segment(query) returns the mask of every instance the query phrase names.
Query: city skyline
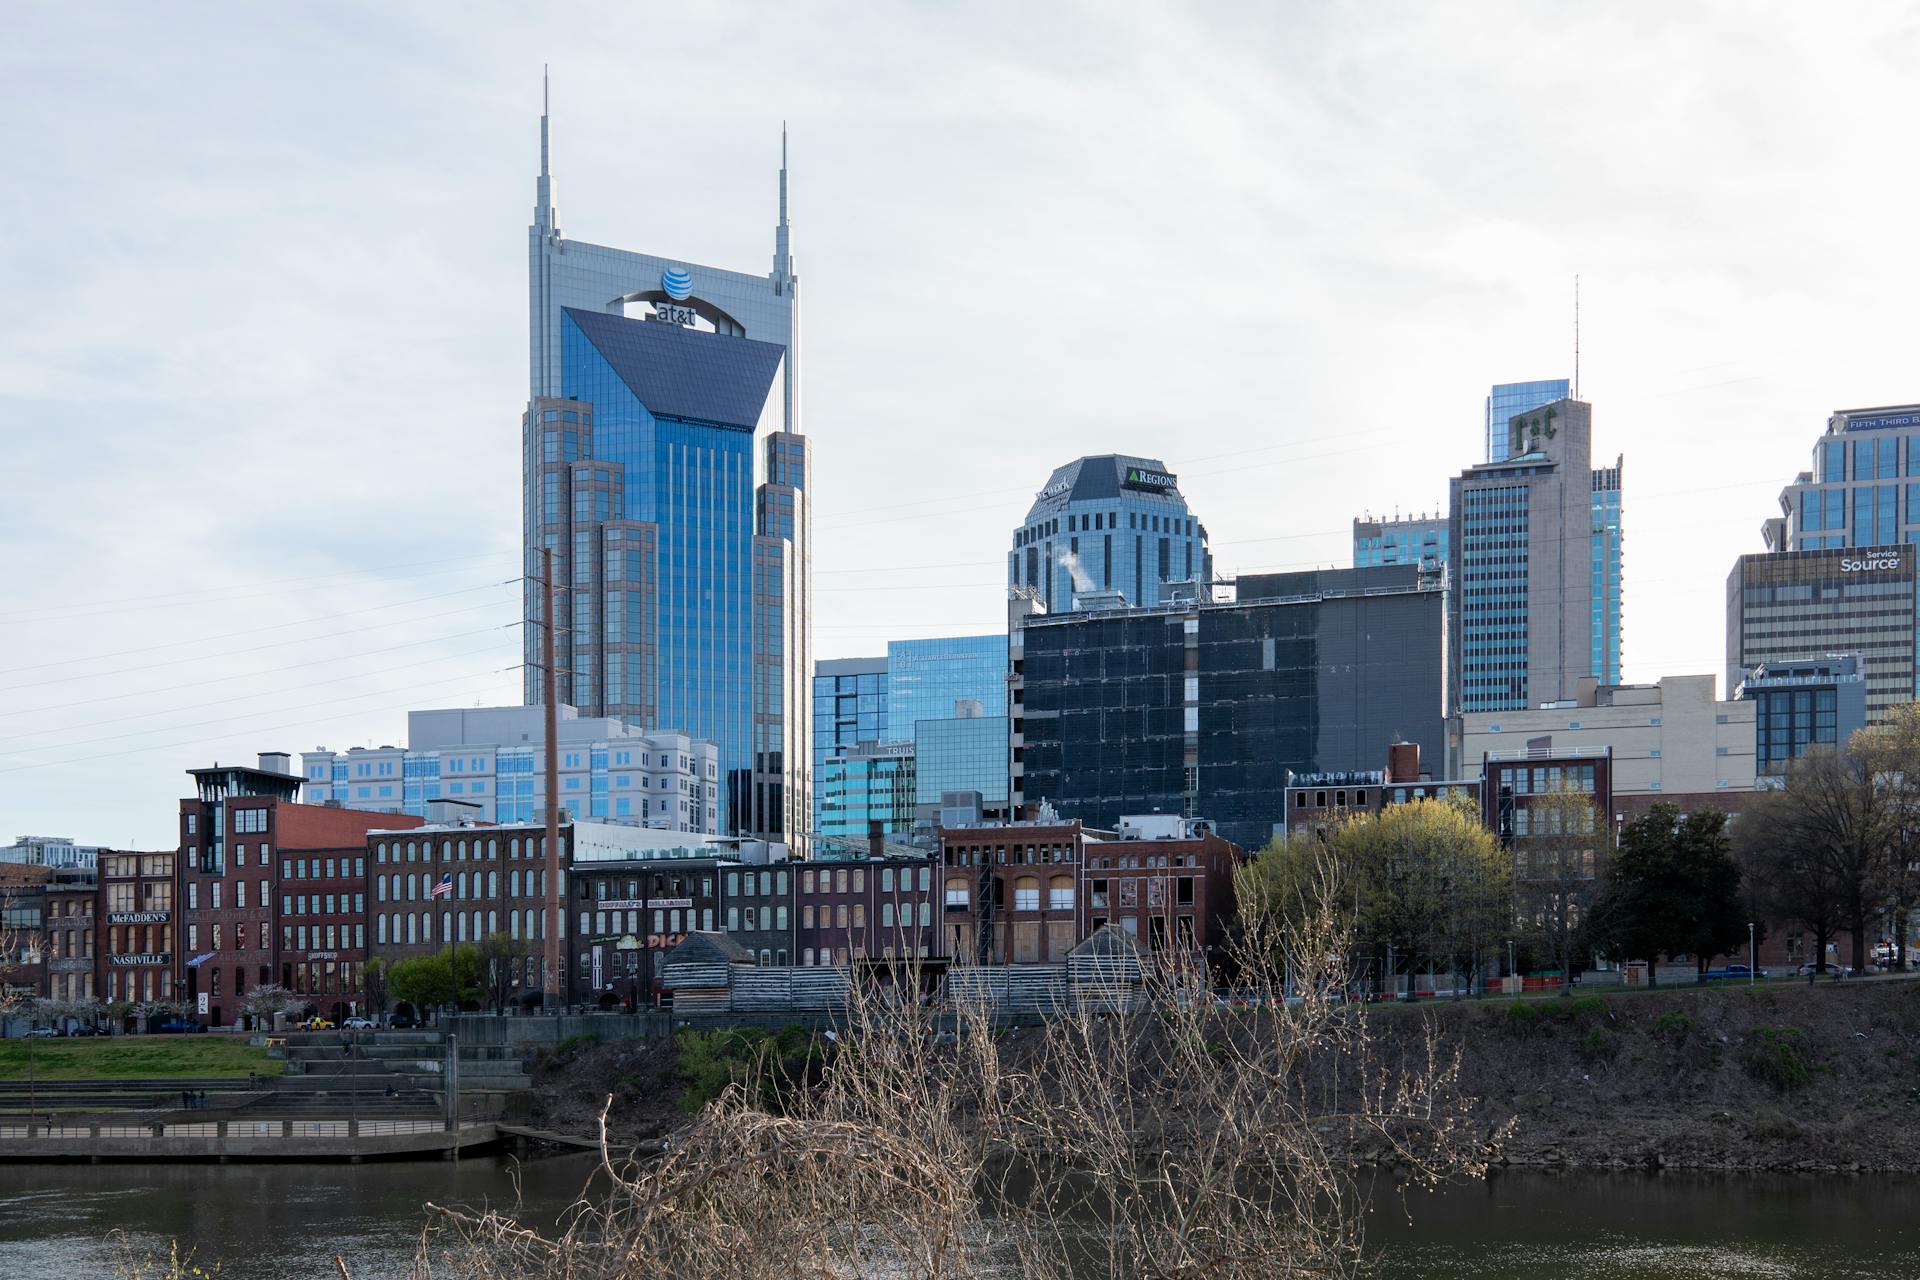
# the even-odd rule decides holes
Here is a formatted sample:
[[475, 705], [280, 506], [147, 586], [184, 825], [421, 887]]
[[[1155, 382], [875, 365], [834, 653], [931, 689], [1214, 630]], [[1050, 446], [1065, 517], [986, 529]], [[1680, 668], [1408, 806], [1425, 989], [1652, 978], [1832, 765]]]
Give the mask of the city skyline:
[[[568, 233], [596, 243], [641, 243], [751, 270], [765, 259], [780, 120], [793, 119], [795, 259], [809, 282], [808, 435], [818, 453], [814, 548], [820, 658], [874, 653], [889, 639], [990, 632], [1002, 623], [1005, 538], [1060, 458], [1118, 452], [1163, 459], [1207, 524], [1223, 573], [1347, 564], [1353, 512], [1422, 503], [1480, 455], [1485, 386], [1507, 374], [1571, 371], [1571, 277], [1582, 278], [1582, 388], [1602, 440], [1636, 464], [1626, 576], [1627, 680], [1723, 669], [1722, 585], [1832, 410], [1912, 401], [1899, 301], [1916, 267], [1878, 256], [1915, 177], [1890, 167], [1875, 204], [1836, 211], [1821, 197], [1864, 165], [1899, 108], [1891, 74], [1836, 95], [1810, 69], [1834, 62], [1897, 69], [1915, 44], [1910, 22], [1837, 31], [1785, 11], [1755, 26], [1730, 9], [1678, 19], [1697, 38], [1648, 43], [1630, 15], [1515, 22], [1469, 47], [1432, 14], [1385, 33], [1296, 9], [1248, 36], [1161, 15], [1072, 44], [1063, 25], [989, 61], [991, 95], [963, 95], [966, 129], [941, 130], [957, 90], [928, 49], [989, 47], [1007, 28], [921, 13], [832, 56], [918, 71], [849, 75], [829, 98], [781, 52], [802, 34], [778, 18], [750, 38], [722, 16], [647, 41], [679, 74], [740, 89], [718, 112], [659, 111], [646, 84], [608, 73], [612, 55], [555, 51], [554, 108], [568, 129], [560, 199]], [[453, 33], [400, 16], [368, 15], [346, 72], [334, 61], [344, 30], [291, 13], [270, 24], [46, 12], [23, 15], [6, 118], [23, 182], [6, 196], [19, 226], [59, 227], [77, 252], [50, 256], [29, 235], [0, 253], [13, 309], [0, 400], [13, 432], [10, 620], [0, 652], [0, 816], [83, 843], [164, 848], [188, 767], [400, 740], [407, 709], [514, 701], [520, 686], [516, 433], [527, 339], [516, 251], [544, 50], [529, 21]], [[1403, 58], [1417, 58], [1458, 111], [1422, 120], [1422, 91], [1387, 80]], [[1503, 96], [1553, 84], [1573, 101], [1525, 122], [1503, 111]], [[1581, 69], [1522, 65], [1538, 44], [1585, 46]], [[1523, 175], [1559, 199], [1495, 201]], [[1739, 54], [1703, 55], [1699, 41], [1737, 29]], [[1164, 93], [1121, 95], [1143, 73]], [[70, 495], [35, 514], [32, 494]]]

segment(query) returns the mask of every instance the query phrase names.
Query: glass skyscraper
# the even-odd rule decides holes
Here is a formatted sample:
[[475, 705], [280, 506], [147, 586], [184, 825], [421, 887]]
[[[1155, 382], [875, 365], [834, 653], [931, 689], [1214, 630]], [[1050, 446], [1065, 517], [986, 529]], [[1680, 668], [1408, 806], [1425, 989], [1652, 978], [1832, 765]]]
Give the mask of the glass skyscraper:
[[[822, 660], [816, 664], [812, 690], [813, 828], [818, 834], [842, 837], [865, 837], [870, 820], [886, 821], [888, 833], [912, 828], [912, 744], [888, 741], [888, 660], [878, 657]], [[900, 820], [895, 802], [896, 790], [905, 789], [905, 816]]]
[[1377, 520], [1367, 517], [1356, 518], [1353, 523], [1353, 565], [1362, 568], [1388, 564], [1431, 564], [1442, 567], [1448, 562], [1450, 545], [1449, 522], [1445, 515], [1411, 517]]
[[914, 744], [916, 800], [919, 805], [937, 805], [944, 791], [978, 791], [986, 808], [994, 811], [1007, 803], [1009, 722], [1007, 715], [1008, 641], [1004, 634], [891, 641], [887, 649], [889, 736]]
[[1160, 460], [1120, 455], [1083, 457], [1055, 470], [1034, 501], [1021, 528], [1015, 530], [1008, 562], [1008, 588], [1029, 590], [1052, 613], [1127, 605], [1152, 605], [1171, 598], [1169, 583], [1196, 583], [1204, 599], [1213, 573], [1206, 529], [1191, 513], [1174, 477]]
[[[1602, 685], [1617, 685], [1622, 679], [1622, 564], [1623, 560], [1622, 459], [1612, 466], [1593, 469], [1591, 479], [1591, 562], [1592, 595], [1590, 613], [1589, 673]], [[1513, 418], [1569, 397], [1570, 385], [1568, 379], [1548, 379], [1492, 385], [1485, 402], [1486, 462], [1504, 462], [1514, 454]]]
[[1813, 450], [1812, 465], [1779, 493], [1780, 514], [1764, 523], [1763, 532], [1769, 551], [1791, 551], [1920, 543], [1920, 404], [1834, 412]]
[[1569, 397], [1571, 383], [1563, 378], [1492, 385], [1486, 400], [1485, 431], [1485, 462], [1504, 462], [1510, 455], [1509, 423], [1514, 416]]
[[[1619, 464], [1607, 470], [1604, 488], [1590, 464], [1591, 407], [1580, 400], [1560, 400], [1516, 416], [1509, 424], [1506, 459], [1469, 468], [1452, 482], [1450, 499], [1451, 557], [1449, 568], [1450, 710], [1461, 712], [1523, 709], [1578, 697], [1584, 679], [1604, 683], [1619, 670]], [[1605, 523], [1596, 520], [1597, 502], [1611, 513]]]
[[542, 551], [552, 552], [559, 620], [557, 695], [589, 715], [609, 715], [710, 740], [720, 751], [725, 832], [797, 838], [811, 825], [811, 683], [806, 439], [798, 432], [797, 284], [789, 251], [784, 141], [772, 272], [754, 276], [563, 239], [552, 202], [548, 116], [542, 113], [540, 174], [530, 240], [530, 400], [524, 422], [527, 702], [544, 698]]

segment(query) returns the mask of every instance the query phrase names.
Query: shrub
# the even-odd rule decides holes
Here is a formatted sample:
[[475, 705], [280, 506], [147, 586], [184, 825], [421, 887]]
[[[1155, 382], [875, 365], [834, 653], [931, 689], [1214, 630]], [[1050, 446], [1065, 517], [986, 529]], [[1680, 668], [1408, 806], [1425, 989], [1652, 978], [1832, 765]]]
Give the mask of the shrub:
[[1655, 1021], [1655, 1030], [1662, 1034], [1677, 1038], [1684, 1036], [1692, 1031], [1695, 1025], [1694, 1019], [1684, 1012], [1672, 1010], [1659, 1014]]
[[1590, 1062], [1610, 1061], [1620, 1050], [1618, 1038], [1611, 1030], [1603, 1026], [1594, 1026], [1587, 1029], [1580, 1042], [1578, 1050], [1581, 1057]]
[[1582, 996], [1569, 999], [1555, 1000], [1549, 1003], [1547, 1011], [1549, 1016], [1561, 1021], [1582, 1021], [1603, 1017], [1606, 1013], [1605, 1003], [1600, 996]]
[[1744, 1041], [1741, 1057], [1743, 1067], [1751, 1077], [1781, 1092], [1788, 1092], [1809, 1083], [1813, 1068], [1806, 1055], [1806, 1035], [1798, 1028], [1782, 1027], [1778, 1028], [1755, 1028]]
[[780, 1112], [786, 1091], [815, 1078], [821, 1054], [818, 1043], [807, 1029], [790, 1025], [773, 1034], [758, 1028], [706, 1030], [683, 1029], [674, 1037], [683, 1087], [678, 1105], [688, 1113], [695, 1113], [734, 1083], [753, 1088], [755, 1105], [767, 1111]]
[[1532, 1004], [1521, 1002], [1516, 1002], [1507, 1006], [1505, 1013], [1509, 1028], [1516, 1031], [1530, 1031], [1540, 1025], [1541, 1017], [1539, 1010]]

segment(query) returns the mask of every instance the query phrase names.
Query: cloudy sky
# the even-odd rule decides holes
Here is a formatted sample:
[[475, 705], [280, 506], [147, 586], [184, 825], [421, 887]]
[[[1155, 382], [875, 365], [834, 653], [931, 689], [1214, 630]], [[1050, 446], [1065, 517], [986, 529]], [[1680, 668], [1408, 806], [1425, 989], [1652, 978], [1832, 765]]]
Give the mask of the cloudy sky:
[[1725, 578], [1835, 408], [1917, 400], [1913, 67], [1920, 64], [1920, 20], [1912, 6], [1073, 5], [31, 5], [12, 8], [1, 53], [0, 470], [0, 839], [31, 831], [125, 846], [167, 846], [186, 768], [257, 752], [401, 742], [406, 708], [517, 700], [518, 417], [526, 385], [525, 230], [533, 201], [541, 63], [552, 63], [557, 205], [569, 236], [759, 273], [770, 264], [780, 121], [791, 121], [795, 242], [806, 310], [806, 426], [816, 448], [816, 648], [823, 657], [882, 651], [887, 638], [996, 629], [1009, 535], [1051, 467], [1086, 452], [1126, 451], [1164, 458], [1209, 529], [1223, 571], [1346, 563], [1353, 515], [1439, 508], [1449, 475], [1478, 460], [1487, 384], [1570, 373], [1573, 276], [1582, 281], [1582, 391], [1595, 407], [1596, 453], [1626, 455], [1626, 676], [1721, 670]]

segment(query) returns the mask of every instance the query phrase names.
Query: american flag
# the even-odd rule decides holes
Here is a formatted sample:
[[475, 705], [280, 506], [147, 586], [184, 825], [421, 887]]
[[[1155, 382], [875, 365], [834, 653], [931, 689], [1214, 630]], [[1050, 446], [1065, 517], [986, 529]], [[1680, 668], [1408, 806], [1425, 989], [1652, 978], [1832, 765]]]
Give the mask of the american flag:
[[450, 873], [445, 873], [441, 878], [432, 888], [430, 892], [430, 898], [437, 898], [451, 894], [453, 885]]

